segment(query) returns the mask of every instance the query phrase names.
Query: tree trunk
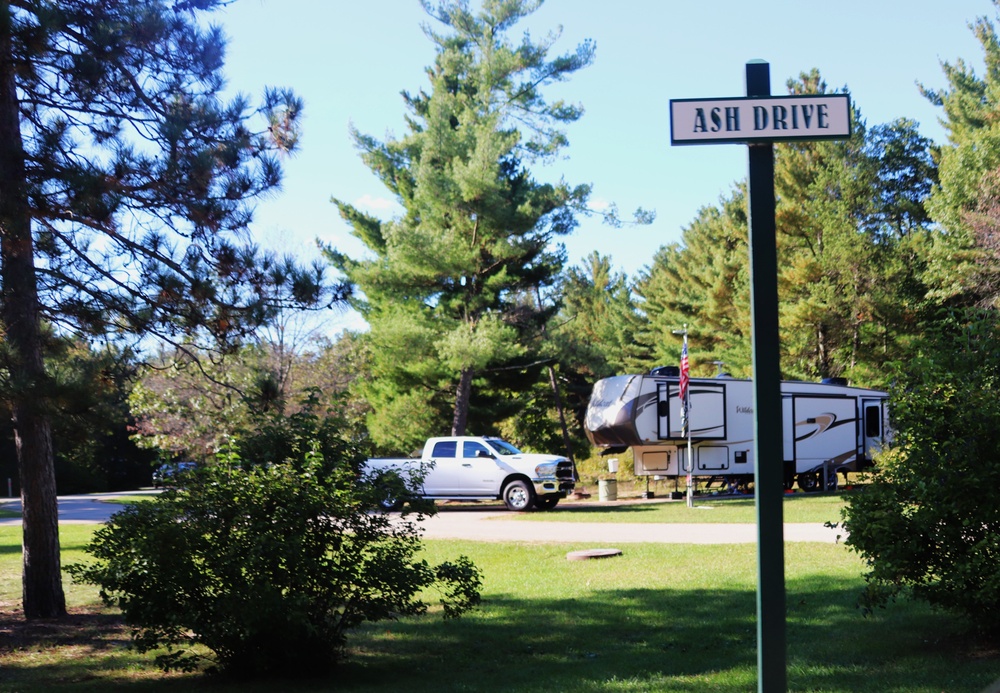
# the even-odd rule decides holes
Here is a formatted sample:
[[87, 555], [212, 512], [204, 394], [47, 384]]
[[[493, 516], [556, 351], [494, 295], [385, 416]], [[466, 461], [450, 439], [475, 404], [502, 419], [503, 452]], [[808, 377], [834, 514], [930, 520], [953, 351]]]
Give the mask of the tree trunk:
[[8, 368], [13, 385], [12, 412], [21, 488], [23, 539], [23, 612], [28, 619], [61, 617], [66, 613], [61, 577], [57, 504], [51, 431], [45, 401], [46, 382], [39, 317], [39, 300], [34, 262], [30, 215], [26, 192], [26, 176], [13, 64], [9, 7], [4, 3], [0, 18], [0, 279], [2, 283], [2, 312], [4, 337], [8, 345]]
[[573, 462], [573, 457], [571, 441], [569, 434], [559, 388], [554, 369], [552, 366], [548, 366], [550, 385], [553, 391], [554, 399], [561, 427], [561, 430], [567, 458]]
[[816, 363], [816, 368], [818, 375], [822, 378], [830, 377], [830, 368], [828, 346], [827, 329], [825, 325], [821, 324], [817, 326], [816, 333], [817, 342], [816, 351], [817, 362]]
[[457, 388], [452, 430], [451, 435], [456, 436], [462, 436], [466, 434], [468, 415], [474, 372], [472, 368], [467, 368], [462, 370]]

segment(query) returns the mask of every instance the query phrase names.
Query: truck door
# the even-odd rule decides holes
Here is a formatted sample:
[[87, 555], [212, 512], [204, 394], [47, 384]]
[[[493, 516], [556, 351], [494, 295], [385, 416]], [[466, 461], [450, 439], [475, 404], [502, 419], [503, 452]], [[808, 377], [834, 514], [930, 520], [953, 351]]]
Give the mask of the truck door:
[[462, 494], [462, 481], [469, 470], [461, 465], [465, 460], [458, 457], [460, 442], [455, 440], [438, 440], [431, 451], [429, 462], [433, 462], [424, 479], [424, 494], [428, 496], [454, 496]]
[[460, 485], [458, 492], [461, 495], [481, 496], [497, 494], [499, 486], [501, 471], [494, 453], [484, 445], [476, 441], [464, 441], [462, 447], [462, 457], [458, 460], [459, 464], [456, 477]]

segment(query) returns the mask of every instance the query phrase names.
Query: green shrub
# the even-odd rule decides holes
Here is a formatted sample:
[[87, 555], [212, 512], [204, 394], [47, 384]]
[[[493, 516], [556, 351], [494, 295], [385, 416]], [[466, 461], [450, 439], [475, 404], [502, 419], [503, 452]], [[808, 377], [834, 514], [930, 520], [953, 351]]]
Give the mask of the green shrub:
[[891, 448], [880, 455], [865, 491], [848, 497], [844, 525], [850, 534], [846, 543], [863, 557], [868, 567], [862, 605], [869, 610], [900, 596], [912, 597], [965, 615], [973, 625], [984, 631], [1000, 631], [1000, 463], [1000, 352], [996, 327], [988, 322], [970, 321], [964, 325], [943, 325], [942, 340], [946, 334], [950, 339], [930, 356], [915, 361], [892, 405], [897, 438]]
[[[363, 622], [425, 612], [428, 605], [418, 597], [425, 588], [436, 585], [441, 591], [445, 617], [457, 616], [479, 602], [480, 573], [466, 557], [434, 566], [414, 558], [420, 547], [417, 516], [391, 517], [375, 511], [377, 492], [372, 484], [359, 483], [351, 464], [326, 462], [315, 448], [296, 464], [244, 465], [234, 453], [221, 456], [216, 465], [202, 468], [185, 488], [167, 491], [154, 501], [129, 507], [96, 532], [88, 551], [97, 561], [68, 567], [76, 581], [99, 585], [104, 602], [120, 607], [139, 651], [166, 648], [156, 659], [163, 668], [196, 669], [206, 657], [225, 673], [241, 677], [315, 675], [329, 671], [342, 656], [347, 631]], [[203, 645], [213, 654], [202, 656], [193, 644]]]

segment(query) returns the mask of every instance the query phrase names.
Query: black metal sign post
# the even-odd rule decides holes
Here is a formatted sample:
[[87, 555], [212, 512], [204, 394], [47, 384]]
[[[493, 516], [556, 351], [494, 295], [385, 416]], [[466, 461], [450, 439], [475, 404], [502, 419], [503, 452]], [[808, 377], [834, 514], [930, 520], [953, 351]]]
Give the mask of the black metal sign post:
[[758, 648], [758, 692], [763, 693], [786, 691], [786, 613], [784, 567], [783, 506], [784, 490], [782, 416], [778, 309], [773, 142], [797, 139], [842, 139], [850, 136], [850, 102], [847, 94], [780, 97], [770, 97], [769, 64], [755, 59], [746, 64], [746, 99], [671, 100], [671, 144], [747, 143], [749, 152], [749, 247], [751, 280], [752, 354], [754, 386], [755, 474], [755, 496], [758, 530], [757, 636]]
[[[773, 145], [769, 142], [749, 144], [749, 230], [754, 398], [755, 495], [758, 529], [758, 579], [757, 600], [758, 690], [762, 692], [786, 691], [786, 613], [784, 577], [782, 407], [780, 389], [780, 354], [778, 320], [777, 268]], [[746, 65], [747, 96], [770, 96], [769, 65], [763, 62], [751, 62]]]

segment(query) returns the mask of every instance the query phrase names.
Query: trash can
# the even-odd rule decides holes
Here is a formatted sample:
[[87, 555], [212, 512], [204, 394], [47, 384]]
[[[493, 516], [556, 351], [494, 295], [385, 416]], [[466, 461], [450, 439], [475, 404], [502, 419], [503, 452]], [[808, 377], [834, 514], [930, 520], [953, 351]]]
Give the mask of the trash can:
[[601, 479], [599, 482], [599, 501], [604, 502], [613, 501], [617, 500], [617, 479]]

